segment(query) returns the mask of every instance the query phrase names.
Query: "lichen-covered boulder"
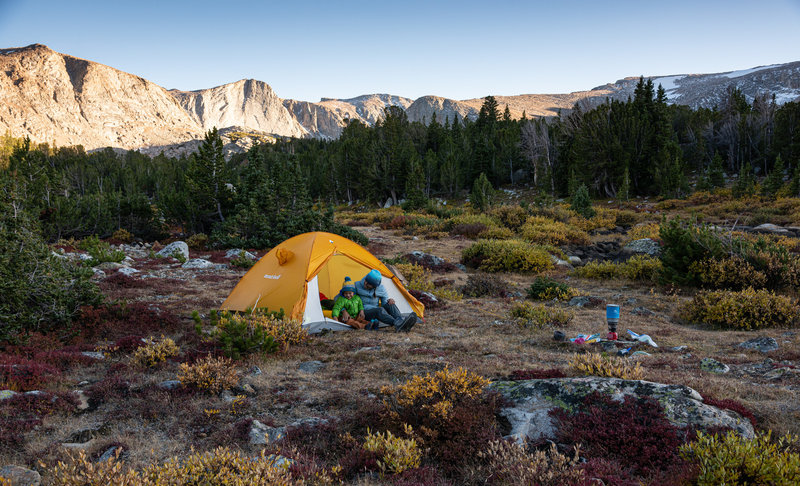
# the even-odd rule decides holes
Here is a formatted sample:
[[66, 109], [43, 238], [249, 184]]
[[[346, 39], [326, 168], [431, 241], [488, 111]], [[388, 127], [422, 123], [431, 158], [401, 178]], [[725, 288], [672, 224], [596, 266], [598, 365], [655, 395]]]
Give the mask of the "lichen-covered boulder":
[[176, 255], [180, 255], [179, 259], [185, 261], [189, 259], [189, 249], [188, 244], [182, 241], [176, 241], [171, 243], [159, 251], [156, 255], [159, 257], [175, 257]]
[[624, 380], [616, 378], [583, 377], [511, 381], [500, 381], [492, 383], [489, 388], [500, 393], [513, 405], [502, 410], [501, 414], [509, 421], [511, 428], [509, 436], [519, 441], [550, 439], [555, 439], [557, 423], [548, 413], [555, 407], [572, 410], [581, 405], [584, 397], [595, 392], [609, 395], [615, 400], [622, 401], [625, 396], [653, 398], [661, 404], [668, 420], [678, 427], [693, 426], [703, 429], [715, 427], [728, 427], [749, 438], [755, 436], [751, 422], [734, 412], [704, 404], [701, 395], [691, 388], [681, 385], [670, 385], [638, 380]]
[[648, 238], [641, 239], [632, 241], [627, 244], [623, 248], [625, 252], [637, 254], [643, 254], [651, 256], [659, 256], [662, 250], [660, 244], [655, 240]]

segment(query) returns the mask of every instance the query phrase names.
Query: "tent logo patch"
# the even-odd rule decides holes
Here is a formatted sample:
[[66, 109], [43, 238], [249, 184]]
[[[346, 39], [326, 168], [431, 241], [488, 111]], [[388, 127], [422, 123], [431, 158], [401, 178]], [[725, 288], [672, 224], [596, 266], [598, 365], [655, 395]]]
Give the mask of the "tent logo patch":
[[275, 275], [265, 274], [264, 277], [266, 279], [278, 280], [281, 276], [282, 275]]

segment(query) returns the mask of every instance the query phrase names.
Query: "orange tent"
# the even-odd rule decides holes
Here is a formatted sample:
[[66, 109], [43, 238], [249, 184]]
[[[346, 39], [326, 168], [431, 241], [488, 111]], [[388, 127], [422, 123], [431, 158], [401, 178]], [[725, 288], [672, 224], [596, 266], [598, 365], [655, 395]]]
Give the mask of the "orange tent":
[[325, 329], [352, 329], [333, 319], [322, 310], [319, 298], [320, 291], [331, 299], [338, 294], [345, 276], [350, 276], [354, 281], [359, 280], [372, 269], [377, 269], [383, 277], [382, 282], [388, 293], [403, 314], [414, 312], [422, 318], [425, 306], [413, 297], [394, 274], [377, 258], [368, 251], [352, 241], [338, 235], [324, 232], [312, 232], [293, 237], [279, 244], [258, 261], [242, 278], [222, 305], [220, 309], [240, 311], [258, 308], [274, 310], [284, 309], [287, 316], [301, 321], [310, 334]]

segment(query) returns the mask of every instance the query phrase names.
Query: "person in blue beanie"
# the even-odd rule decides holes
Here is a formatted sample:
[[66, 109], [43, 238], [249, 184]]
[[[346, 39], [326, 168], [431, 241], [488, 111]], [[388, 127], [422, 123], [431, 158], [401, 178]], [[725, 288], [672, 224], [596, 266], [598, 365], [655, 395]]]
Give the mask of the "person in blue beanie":
[[407, 332], [416, 324], [417, 316], [413, 311], [410, 315], [403, 317], [394, 300], [390, 298], [386, 289], [381, 283], [382, 277], [380, 272], [373, 268], [365, 277], [355, 283], [356, 294], [361, 298], [363, 304], [365, 317], [368, 320], [376, 319], [381, 322], [393, 326], [397, 332]]

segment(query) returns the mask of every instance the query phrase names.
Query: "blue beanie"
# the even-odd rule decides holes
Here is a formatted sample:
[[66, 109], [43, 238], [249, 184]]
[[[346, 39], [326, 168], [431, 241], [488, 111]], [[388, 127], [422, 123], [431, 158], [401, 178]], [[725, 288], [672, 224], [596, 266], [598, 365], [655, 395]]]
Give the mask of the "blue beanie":
[[344, 282], [340, 292], [342, 293], [348, 291], [355, 292], [356, 290], [355, 286], [350, 277], [346, 276], [344, 280]]
[[381, 282], [381, 274], [377, 269], [373, 269], [365, 276], [365, 281], [376, 288]]

